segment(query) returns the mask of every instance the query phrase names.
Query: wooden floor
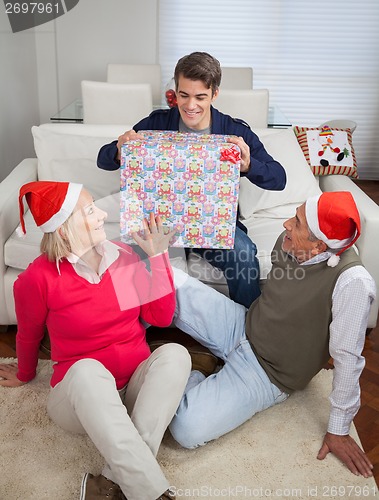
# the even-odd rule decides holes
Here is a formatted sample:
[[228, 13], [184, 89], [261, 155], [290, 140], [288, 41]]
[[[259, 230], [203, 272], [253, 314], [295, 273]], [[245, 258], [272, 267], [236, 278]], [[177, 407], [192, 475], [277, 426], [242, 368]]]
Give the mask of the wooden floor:
[[[354, 421], [356, 427], [364, 449], [374, 465], [374, 476], [377, 484], [379, 487], [379, 316], [378, 323], [375, 329], [372, 329], [366, 338], [365, 347], [363, 353], [366, 360], [366, 365], [361, 377], [361, 389], [362, 393], [361, 402], [361, 407]], [[360, 188], [379, 205], [379, 181], [356, 181]]]
[[[364, 449], [374, 465], [374, 475], [377, 485], [379, 485], [379, 317], [378, 320], [378, 326], [367, 335], [363, 353], [366, 359], [366, 365], [361, 377], [362, 401], [361, 407], [354, 421], [356, 427]], [[8, 327], [8, 331], [0, 331], [0, 357], [15, 357], [15, 342], [16, 326]], [[379, 181], [357, 181], [358, 185], [379, 205]], [[50, 356], [41, 350], [40, 357], [46, 359]]]

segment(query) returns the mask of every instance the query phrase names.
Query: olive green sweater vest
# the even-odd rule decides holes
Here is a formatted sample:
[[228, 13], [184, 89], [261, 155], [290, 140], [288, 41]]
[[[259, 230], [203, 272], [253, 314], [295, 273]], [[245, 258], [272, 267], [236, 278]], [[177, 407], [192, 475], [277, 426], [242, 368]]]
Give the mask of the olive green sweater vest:
[[272, 383], [287, 393], [303, 389], [320, 370], [330, 358], [329, 349], [329, 326], [331, 322], [331, 299], [335, 284], [339, 275], [348, 268], [362, 263], [354, 250], [350, 249], [343, 253], [337, 267], [329, 267], [325, 261], [311, 265], [300, 265], [281, 249], [284, 232], [278, 239], [272, 253], [272, 268], [259, 298], [253, 302], [247, 313], [246, 320], [246, 335], [258, 360], [264, 369]]

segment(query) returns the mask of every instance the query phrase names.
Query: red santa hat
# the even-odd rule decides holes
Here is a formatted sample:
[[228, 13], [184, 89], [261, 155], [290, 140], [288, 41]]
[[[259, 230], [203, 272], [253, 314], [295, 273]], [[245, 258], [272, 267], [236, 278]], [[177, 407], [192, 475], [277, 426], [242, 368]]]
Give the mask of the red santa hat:
[[18, 234], [22, 236], [26, 233], [24, 218], [24, 209], [23, 196], [26, 200], [37, 226], [45, 233], [54, 232], [59, 226], [65, 222], [72, 213], [78, 199], [83, 186], [80, 184], [65, 182], [43, 181], [37, 181], [25, 184], [20, 188], [19, 197], [19, 204], [21, 228], [18, 228]]
[[360, 235], [361, 227], [359, 213], [353, 197], [350, 192], [325, 192], [320, 195], [308, 199], [305, 204], [305, 213], [308, 225], [313, 234], [319, 239], [326, 243], [331, 250], [338, 250], [335, 254], [329, 258], [327, 263], [331, 268], [338, 264], [341, 254], [353, 245]]

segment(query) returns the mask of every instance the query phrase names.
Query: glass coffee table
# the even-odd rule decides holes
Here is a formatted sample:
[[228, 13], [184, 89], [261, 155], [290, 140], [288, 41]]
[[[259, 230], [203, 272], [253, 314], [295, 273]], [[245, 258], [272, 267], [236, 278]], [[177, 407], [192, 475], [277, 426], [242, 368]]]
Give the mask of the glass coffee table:
[[[83, 107], [81, 99], [76, 99], [71, 103], [58, 112], [50, 118], [51, 123], [52, 122], [83, 123]], [[288, 128], [292, 126], [287, 117], [283, 113], [278, 106], [274, 105], [270, 105], [268, 113], [268, 128]], [[163, 104], [161, 107], [165, 107]]]
[[81, 99], [77, 99], [71, 103], [57, 112], [54, 116], [50, 117], [50, 122], [62, 122], [79, 123], [83, 123], [83, 107]]

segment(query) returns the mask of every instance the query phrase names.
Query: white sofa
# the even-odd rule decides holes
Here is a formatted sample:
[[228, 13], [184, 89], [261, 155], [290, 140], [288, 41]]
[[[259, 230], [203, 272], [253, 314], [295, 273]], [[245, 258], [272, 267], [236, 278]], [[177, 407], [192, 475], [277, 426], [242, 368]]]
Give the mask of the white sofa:
[[[96, 159], [99, 148], [132, 126], [60, 124], [44, 124], [32, 129], [37, 158], [24, 159], [0, 184], [0, 325], [16, 324], [12, 287], [17, 276], [39, 253], [39, 244], [43, 233], [35, 226], [29, 211], [25, 217], [27, 231], [26, 238], [19, 238], [15, 231], [19, 223], [18, 192], [21, 185], [34, 180], [54, 180], [80, 182], [91, 192], [99, 205], [108, 211], [109, 216], [106, 224], [107, 238], [114, 239], [119, 237], [119, 208], [118, 203], [119, 181], [119, 171], [107, 172], [96, 167]], [[379, 207], [348, 177], [339, 175], [327, 176], [316, 179], [309, 169], [292, 129], [255, 129], [268, 151], [285, 167], [287, 174], [287, 186], [283, 192], [264, 191], [242, 178], [239, 202], [241, 218], [248, 229], [248, 233], [257, 245], [263, 281], [271, 266], [270, 253], [276, 239], [283, 229], [283, 222], [294, 214], [296, 208], [309, 197], [322, 191], [348, 190], [352, 193], [360, 210], [362, 221], [362, 235], [358, 241], [356, 247], [364, 264], [379, 286], [379, 264], [375, 242], [379, 233]], [[227, 294], [227, 287], [222, 273], [193, 253], [186, 259], [183, 249], [169, 249], [173, 265], [185, 267], [189, 273]], [[372, 306], [368, 327], [375, 327], [378, 315], [378, 300]]]

